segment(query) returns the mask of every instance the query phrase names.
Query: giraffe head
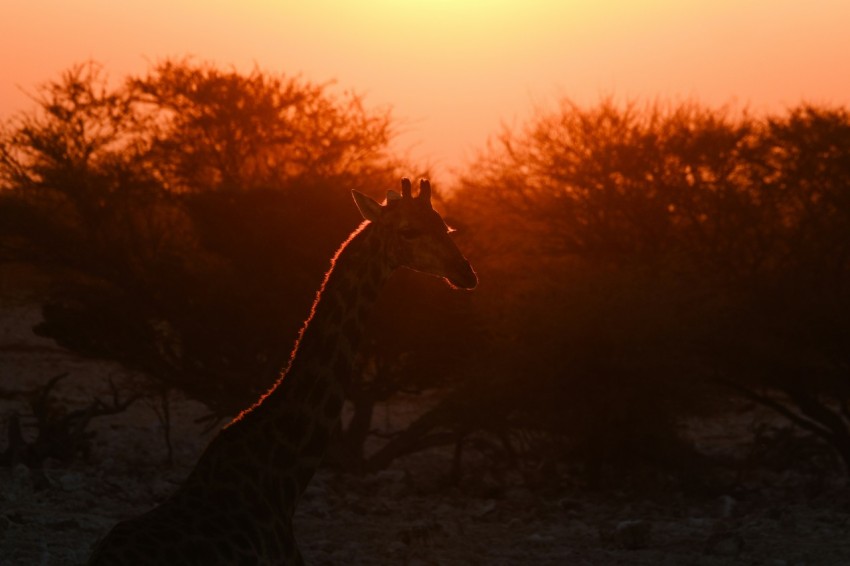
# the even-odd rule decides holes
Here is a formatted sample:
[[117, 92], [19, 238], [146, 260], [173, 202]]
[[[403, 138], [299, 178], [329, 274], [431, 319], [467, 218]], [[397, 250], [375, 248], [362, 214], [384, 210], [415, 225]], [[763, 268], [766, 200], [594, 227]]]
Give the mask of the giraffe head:
[[353, 191], [354, 199], [364, 218], [374, 224], [380, 235], [387, 258], [394, 267], [405, 267], [446, 279], [454, 288], [471, 289], [477, 285], [477, 277], [470, 264], [457, 247], [450, 235], [451, 231], [437, 212], [432, 207], [430, 182], [424, 179], [420, 180], [418, 197], [412, 197], [410, 180], [403, 178], [401, 195], [392, 190], [388, 192], [386, 203], [382, 205], [359, 191]]

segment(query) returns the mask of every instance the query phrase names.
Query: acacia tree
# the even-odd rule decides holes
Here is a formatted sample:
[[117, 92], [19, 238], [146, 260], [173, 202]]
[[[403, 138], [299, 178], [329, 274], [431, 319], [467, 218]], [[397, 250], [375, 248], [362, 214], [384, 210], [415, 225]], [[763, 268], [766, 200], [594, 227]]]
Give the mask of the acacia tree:
[[[2, 137], [5, 160], [1, 169], [13, 195], [48, 189], [66, 197], [73, 215], [76, 202], [102, 215], [102, 227], [90, 236], [91, 246], [68, 245], [68, 260], [87, 275], [85, 285], [60, 285], [61, 293], [44, 307], [45, 323], [39, 330], [83, 354], [116, 359], [152, 376], [151, 392], [163, 400], [161, 414], [167, 423], [168, 390], [175, 387], [206, 403], [218, 418], [245, 407], [278, 376], [334, 249], [361, 220], [351, 202], [351, 188], [378, 195], [397, 182], [397, 161], [387, 149], [393, 127], [387, 110], [367, 110], [357, 95], [332, 96], [327, 87], [254, 70], [246, 74], [180, 59], [158, 63], [146, 76], [130, 78], [113, 89], [97, 65], [81, 66], [48, 85], [36, 111], [9, 125]], [[356, 418], [344, 437], [350, 459], [362, 460], [362, 445], [371, 431], [374, 405], [403, 389], [431, 386], [452, 374], [445, 368], [453, 354], [442, 347], [458, 337], [439, 328], [459, 309], [444, 309], [443, 287], [421, 283], [426, 299], [410, 305], [404, 288], [420, 284], [415, 278], [399, 278], [374, 327], [377, 347], [364, 355], [363, 371], [351, 379]], [[56, 113], [53, 100], [77, 100], [81, 91], [98, 104], [72, 106], [74, 112]], [[72, 168], [53, 156], [78, 155], [74, 148], [99, 131]], [[417, 316], [417, 326], [398, 329], [399, 308]], [[46, 247], [69, 244], [72, 240], [61, 236]], [[86, 231], [94, 224], [80, 220], [73, 227]], [[374, 380], [368, 368], [380, 366], [379, 376]], [[83, 249], [90, 261], [78, 261]], [[50, 218], [60, 222], [66, 213]]]
[[377, 174], [384, 174], [391, 163], [387, 148], [393, 133], [389, 110], [366, 110], [360, 96], [350, 92], [337, 97], [328, 92], [327, 86], [254, 70], [246, 74], [188, 60], [165, 60], [152, 68], [146, 76], [131, 79], [128, 84], [135, 97], [155, 117], [150, 122], [155, 125], [152, 150], [148, 157], [169, 189], [180, 192], [194, 192], [283, 188], [298, 180], [315, 184], [317, 179], [356, 178], [362, 176], [370, 180]]
[[766, 160], [758, 172], [759, 198], [773, 213], [770, 246], [765, 246], [759, 271], [739, 291], [737, 310], [715, 329], [714, 361], [721, 381], [746, 397], [773, 409], [835, 448], [850, 474], [850, 374], [850, 289], [847, 278], [850, 267], [850, 115], [845, 109], [823, 108], [804, 105], [790, 110], [787, 115], [769, 118], [759, 142], [765, 149]]
[[608, 100], [586, 110], [566, 101], [552, 112], [541, 112], [523, 129], [503, 131], [471, 165], [455, 194], [456, 210], [482, 283], [473, 300], [489, 330], [478, 369], [459, 392], [389, 444], [375, 458], [387, 460], [423, 446], [457, 442], [475, 432], [490, 431], [507, 455], [518, 453], [519, 439], [541, 438], [530, 454], [555, 450], [557, 459], [586, 462], [593, 476], [612, 464], [633, 470], [638, 462], [668, 466], [685, 453], [676, 434], [678, 418], [722, 401], [716, 383], [773, 408], [832, 444], [846, 459], [848, 452], [847, 325], [847, 186], [847, 112], [803, 106], [784, 115], [760, 117], [686, 104], [675, 106], [617, 106]]
[[82, 286], [62, 285], [63, 295], [46, 306], [43, 331], [84, 353], [120, 359], [207, 402], [220, 415], [241, 407], [274, 378], [276, 369], [283, 363], [334, 248], [359, 221], [351, 205], [350, 190], [355, 187], [375, 194], [394, 174], [396, 162], [387, 149], [392, 130], [388, 110], [368, 111], [356, 95], [333, 96], [326, 87], [255, 70], [247, 74], [183, 60], [158, 63], [145, 77], [132, 77], [113, 87], [96, 63], [77, 66], [40, 89], [35, 110], [6, 123], [0, 143], [0, 178], [11, 196], [57, 194], [59, 209], [45, 223], [64, 226], [72, 218], [66, 234], [47, 243], [67, 251], [65, 261], [95, 278]]
[[[127, 199], [138, 201], [143, 193], [155, 198], [157, 187], [139, 164], [139, 156], [148, 149], [130, 95], [121, 89], [112, 88], [101, 66], [93, 62], [72, 66], [57, 79], [41, 85], [33, 96], [36, 106], [32, 112], [18, 114], [6, 123], [0, 145], [0, 182], [19, 201], [27, 202], [51, 218], [45, 222], [65, 226], [64, 237], [69, 239], [68, 248], [96, 249], [105, 254], [111, 242], [109, 231], [115, 222], [126, 223]], [[64, 248], [60, 237], [51, 242], [58, 248]]]
[[7, 124], [0, 155], [0, 177], [7, 189], [28, 190], [47, 188], [64, 192], [72, 198], [86, 198], [86, 190], [96, 190], [103, 187], [80, 186], [81, 182], [101, 170], [118, 156], [128, 154], [132, 144], [135, 122], [130, 98], [124, 93], [111, 89], [101, 66], [93, 62], [73, 66], [61, 74], [60, 79], [42, 84], [32, 97], [36, 105], [35, 111], [18, 115]]
[[716, 153], [736, 157], [748, 143], [749, 124], [693, 105], [671, 109], [630, 106], [622, 109], [607, 101], [587, 111], [566, 102], [558, 111], [539, 116], [525, 130], [503, 132], [471, 166], [454, 195], [453, 211], [482, 282], [472, 300], [487, 332], [478, 336], [478, 366], [447, 401], [376, 455], [375, 464], [433, 443], [481, 443], [480, 433], [506, 462], [525, 451], [526, 461], [552, 457], [603, 466], [621, 462], [661, 465], [686, 453], [676, 434], [675, 416], [691, 408], [684, 390], [695, 382], [683, 377], [688, 329], [696, 315], [683, 307], [697, 300], [707, 283], [701, 282], [688, 249], [699, 246], [690, 235], [706, 229], [707, 217], [685, 206], [699, 197], [687, 193], [697, 186], [721, 190], [737, 170]]

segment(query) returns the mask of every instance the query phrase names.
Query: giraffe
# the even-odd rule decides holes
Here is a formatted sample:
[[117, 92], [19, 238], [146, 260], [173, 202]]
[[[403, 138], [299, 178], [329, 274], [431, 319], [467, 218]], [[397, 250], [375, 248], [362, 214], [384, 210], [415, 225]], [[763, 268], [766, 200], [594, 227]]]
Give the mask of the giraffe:
[[292, 518], [297, 503], [321, 461], [335, 425], [339, 424], [345, 389], [363, 333], [365, 320], [384, 283], [397, 268], [404, 267], [440, 277], [456, 288], [471, 289], [477, 285], [477, 275], [456, 246], [442, 217], [432, 208], [430, 181], [420, 179], [418, 196], [412, 196], [410, 180], [404, 178], [401, 194], [389, 190], [384, 205], [355, 190], [352, 194], [364, 220], [336, 252], [290, 357], [289, 364], [273, 387], [252, 406], [237, 416], [214, 437], [187, 478], [171, 497], [148, 512], [117, 524], [95, 547], [89, 566], [220, 565], [228, 564], [277, 565], [304, 564], [294, 538]]

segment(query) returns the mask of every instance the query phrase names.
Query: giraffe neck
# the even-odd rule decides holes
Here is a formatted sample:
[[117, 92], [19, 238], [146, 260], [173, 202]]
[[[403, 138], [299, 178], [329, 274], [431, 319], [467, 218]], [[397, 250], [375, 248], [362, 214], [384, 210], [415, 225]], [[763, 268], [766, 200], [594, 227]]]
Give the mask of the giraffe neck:
[[214, 484], [224, 479], [218, 470], [231, 469], [240, 476], [239, 480], [277, 485], [273, 491], [281, 495], [274, 507], [281, 513], [290, 517], [297, 501], [322, 459], [334, 429], [339, 424], [345, 391], [364, 332], [365, 322], [382, 286], [393, 270], [381, 248], [381, 240], [372, 224], [365, 223], [338, 249], [294, 349], [288, 367], [276, 384], [252, 407], [235, 418], [210, 445], [187, 482], [195, 485]]
[[393, 270], [381, 248], [381, 243], [371, 223], [363, 223], [337, 251], [291, 356], [289, 365], [278, 382], [260, 403], [279, 408], [297, 405], [320, 420], [323, 415], [331, 415], [334, 425], [339, 418], [343, 400], [333, 394], [344, 395], [364, 333], [365, 324], [381, 289]]

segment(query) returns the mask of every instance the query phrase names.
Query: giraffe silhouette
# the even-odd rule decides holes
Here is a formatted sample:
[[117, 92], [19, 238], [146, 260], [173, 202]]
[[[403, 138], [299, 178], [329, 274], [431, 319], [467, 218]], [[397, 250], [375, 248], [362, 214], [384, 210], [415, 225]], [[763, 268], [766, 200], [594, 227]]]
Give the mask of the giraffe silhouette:
[[334, 427], [339, 423], [346, 388], [364, 331], [364, 323], [384, 283], [397, 268], [404, 267], [444, 278], [454, 287], [472, 290], [477, 284], [477, 276], [450, 236], [450, 230], [432, 206], [430, 182], [420, 179], [418, 196], [413, 196], [409, 179], [404, 178], [401, 194], [389, 191], [384, 205], [355, 190], [352, 195], [365, 220], [337, 250], [294, 348], [289, 363], [276, 384], [251, 407], [241, 413], [214, 437], [183, 484], [163, 503], [140, 516], [118, 523], [96, 546], [88, 564], [100, 566], [220, 565], [229, 564], [276, 565], [304, 564], [294, 538], [292, 518], [299, 499], [323, 458]]

